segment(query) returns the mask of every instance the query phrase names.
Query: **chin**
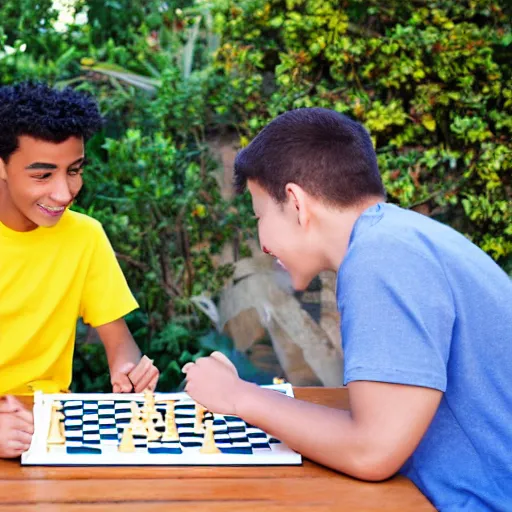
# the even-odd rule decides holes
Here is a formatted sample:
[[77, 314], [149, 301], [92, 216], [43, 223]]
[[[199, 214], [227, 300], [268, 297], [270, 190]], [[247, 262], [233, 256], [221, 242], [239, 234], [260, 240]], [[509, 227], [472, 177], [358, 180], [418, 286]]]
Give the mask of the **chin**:
[[305, 291], [312, 280], [313, 278], [301, 276], [295, 276], [291, 276], [293, 288], [297, 291]]
[[44, 228], [50, 228], [54, 227], [58, 223], [60, 219], [48, 219], [40, 220], [42, 219], [35, 220], [31, 219], [31, 220], [37, 227]]

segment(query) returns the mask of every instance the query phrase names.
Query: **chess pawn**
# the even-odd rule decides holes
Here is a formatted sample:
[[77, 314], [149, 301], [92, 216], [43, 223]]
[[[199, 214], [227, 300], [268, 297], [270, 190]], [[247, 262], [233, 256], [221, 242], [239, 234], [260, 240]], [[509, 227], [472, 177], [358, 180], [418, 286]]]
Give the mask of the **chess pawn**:
[[205, 421], [206, 431], [204, 437], [204, 441], [202, 446], [199, 451], [200, 453], [205, 454], [217, 454], [221, 453], [221, 452], [215, 443], [214, 433], [213, 426], [213, 422], [214, 421], [210, 420]]
[[174, 423], [172, 424], [167, 424], [164, 432], [161, 439], [162, 442], [169, 441], [179, 441], [179, 435], [177, 431], [176, 425]]
[[175, 404], [174, 401], [169, 401], [167, 404], [167, 408], [165, 416], [165, 430], [162, 437], [161, 441], [178, 441], [179, 437], [175, 421], [175, 415], [174, 408]]
[[48, 445], [58, 445], [65, 444], [65, 437], [63, 429], [61, 422], [64, 418], [64, 414], [60, 410], [62, 409], [62, 405], [58, 402], [53, 402], [51, 410], [50, 424], [47, 442]]
[[118, 451], [125, 453], [131, 453], [136, 451], [131, 427], [127, 426], [124, 430], [121, 440], [118, 446]]

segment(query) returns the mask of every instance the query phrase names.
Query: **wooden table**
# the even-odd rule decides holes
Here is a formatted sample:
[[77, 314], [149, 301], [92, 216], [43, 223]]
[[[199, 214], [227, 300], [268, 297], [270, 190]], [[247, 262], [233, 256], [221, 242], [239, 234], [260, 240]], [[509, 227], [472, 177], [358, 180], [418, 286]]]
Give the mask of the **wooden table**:
[[[20, 466], [19, 460], [0, 460], [0, 511], [83, 512], [153, 512], [184, 511], [232, 512], [335, 511], [427, 512], [436, 510], [409, 480], [399, 476], [382, 483], [362, 482], [327, 469], [307, 460], [299, 467], [36, 467]], [[344, 409], [348, 408], [347, 389], [295, 388], [297, 398]]]

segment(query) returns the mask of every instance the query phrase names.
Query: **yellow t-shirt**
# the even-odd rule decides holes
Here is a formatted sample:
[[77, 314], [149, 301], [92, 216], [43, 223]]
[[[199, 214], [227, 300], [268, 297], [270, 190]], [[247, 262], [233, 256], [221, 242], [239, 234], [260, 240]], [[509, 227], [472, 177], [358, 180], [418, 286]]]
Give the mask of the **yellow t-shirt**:
[[96, 327], [121, 318], [138, 306], [130, 291], [108, 239], [100, 223], [90, 217], [68, 210], [63, 215], [58, 224], [51, 228], [38, 228], [29, 232], [12, 231], [0, 222], [0, 394], [30, 394], [34, 391], [57, 392], [68, 389], [71, 382], [76, 323], [78, 317], [83, 317], [84, 322]]

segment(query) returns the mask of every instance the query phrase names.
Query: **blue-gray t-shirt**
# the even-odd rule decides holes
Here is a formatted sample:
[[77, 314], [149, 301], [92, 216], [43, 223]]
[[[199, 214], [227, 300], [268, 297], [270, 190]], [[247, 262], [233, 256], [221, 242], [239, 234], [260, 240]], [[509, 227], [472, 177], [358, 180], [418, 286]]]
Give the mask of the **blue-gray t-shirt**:
[[375, 381], [435, 388], [444, 392], [440, 405], [423, 439], [400, 472], [412, 480], [440, 511], [512, 511], [512, 281], [492, 259], [458, 232], [425, 216], [389, 204], [381, 203], [364, 211], [354, 226], [348, 249], [337, 278], [337, 298], [342, 320], [342, 334], [345, 363], [344, 382]]

